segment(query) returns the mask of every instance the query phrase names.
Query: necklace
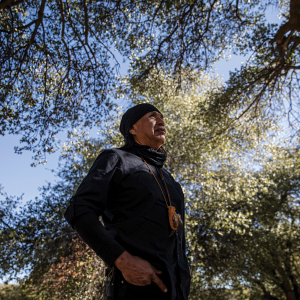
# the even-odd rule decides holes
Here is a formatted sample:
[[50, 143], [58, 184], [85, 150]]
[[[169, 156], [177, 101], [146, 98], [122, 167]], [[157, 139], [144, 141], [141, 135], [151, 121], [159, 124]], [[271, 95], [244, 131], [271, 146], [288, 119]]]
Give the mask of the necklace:
[[146, 164], [156, 181], [162, 193], [164, 199], [166, 203], [168, 210], [169, 222], [171, 229], [172, 227], [172, 231], [171, 235], [175, 232], [177, 232], [183, 225], [180, 214], [176, 214], [176, 210], [174, 206], [171, 205], [171, 201], [167, 186], [161, 169], [160, 167], [159, 169], [161, 173], [164, 184], [166, 189], [169, 202], [169, 206], [168, 203], [161, 187], [156, 177], [151, 169], [148, 164], [143, 157], [141, 157], [142, 159]]

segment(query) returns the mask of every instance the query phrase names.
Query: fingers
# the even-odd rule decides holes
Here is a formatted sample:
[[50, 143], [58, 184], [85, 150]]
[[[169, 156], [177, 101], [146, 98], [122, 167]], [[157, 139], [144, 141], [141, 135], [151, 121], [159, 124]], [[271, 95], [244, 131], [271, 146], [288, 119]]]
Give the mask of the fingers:
[[160, 278], [155, 274], [153, 274], [152, 281], [157, 284], [160, 289], [164, 292], [166, 293], [168, 291], [167, 288]]
[[153, 269], [156, 274], [155, 274], [153, 274], [152, 279], [152, 281], [156, 283], [163, 292], [167, 292], [167, 288], [160, 278], [156, 275], [157, 274], [163, 274], [161, 273], [163, 272], [159, 270], [152, 265], [150, 264], [152, 268]]
[[150, 264], [152, 268], [155, 272], [157, 274], [162, 274], [162, 271], [159, 270], [152, 265]]

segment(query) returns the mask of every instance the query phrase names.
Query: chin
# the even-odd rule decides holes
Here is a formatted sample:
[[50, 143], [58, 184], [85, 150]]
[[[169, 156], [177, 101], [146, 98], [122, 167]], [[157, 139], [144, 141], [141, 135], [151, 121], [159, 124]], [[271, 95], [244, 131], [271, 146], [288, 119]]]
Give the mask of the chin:
[[155, 136], [157, 140], [162, 141], [164, 143], [166, 139], [166, 136], [164, 135], [158, 135], [160, 136]]
[[166, 139], [164, 138], [162, 139], [160, 139], [161, 146], [163, 146], [164, 142], [165, 144]]
[[155, 139], [155, 144], [158, 145], [159, 143], [160, 147], [164, 145], [162, 144], [164, 144], [166, 140], [166, 136], [164, 135], [155, 135], [151, 138], [153, 138], [152, 142], [153, 140], [153, 143]]

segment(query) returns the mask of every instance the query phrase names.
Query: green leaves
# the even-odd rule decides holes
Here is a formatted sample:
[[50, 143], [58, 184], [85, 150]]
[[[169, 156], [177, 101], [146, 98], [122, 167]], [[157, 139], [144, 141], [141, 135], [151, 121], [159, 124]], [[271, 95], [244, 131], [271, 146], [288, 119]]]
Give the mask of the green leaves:
[[[1, 133], [22, 134], [23, 146], [17, 148], [18, 153], [24, 150], [36, 150], [42, 153], [34, 155], [41, 159], [45, 153], [50, 153], [56, 150], [54, 137], [62, 128], [73, 127], [81, 123], [89, 127], [102, 119], [111, 107], [107, 92], [110, 88], [114, 75], [113, 71], [117, 63], [112, 57], [109, 38], [102, 44], [98, 25], [108, 12], [104, 5], [98, 4], [101, 8], [97, 11], [96, 22], [90, 22], [89, 17], [95, 12], [96, 3], [84, 8], [80, 2], [32, 1], [27, 1], [15, 6], [7, 7], [1, 12], [2, 16], [0, 26], [6, 29], [1, 34], [1, 53], [0, 100], [2, 104], [0, 113], [1, 127]], [[80, 13], [85, 10], [85, 14]]]
[[[0, 76], [0, 134], [21, 134], [23, 145], [17, 148], [17, 152], [24, 150], [40, 151], [35, 157], [42, 161], [44, 155], [57, 150], [55, 137], [63, 128], [74, 128], [81, 125], [91, 127], [103, 120], [105, 115], [112, 109], [111, 94], [114, 85], [118, 83], [117, 75], [120, 67], [117, 57], [129, 60], [131, 67], [129, 71], [132, 87], [145, 81], [156, 68], [167, 70], [176, 77], [174, 89], [181, 88], [181, 80], [188, 80], [185, 70], [207, 70], [228, 51], [238, 54], [246, 54], [255, 51], [254, 65], [232, 76], [227, 87], [217, 94], [215, 103], [205, 109], [208, 114], [225, 114], [229, 105], [246, 109], [256, 97], [263, 98], [271, 89], [273, 95], [287, 74], [297, 81], [297, 68], [293, 69], [297, 62], [298, 47], [296, 34], [290, 42], [286, 52], [285, 63], [280, 65], [281, 71], [277, 71], [278, 65], [279, 51], [273, 41], [277, 27], [264, 25], [264, 12], [273, 2], [249, 1], [154, 1], [90, 2], [44, 0], [40, 1], [32, 0], [19, 3], [3, 3], [1, 10], [0, 35], [1, 54], [0, 63], [2, 72]], [[229, 119], [226, 127], [230, 127], [233, 120]], [[269, 83], [276, 88], [268, 87]], [[256, 105], [261, 100], [254, 101]]]
[[[300, 165], [299, 152], [291, 141], [284, 138], [280, 131], [280, 122], [275, 118], [261, 118], [259, 123], [245, 115], [228, 131], [221, 135], [215, 133], [227, 124], [227, 114], [215, 121], [199, 117], [199, 113], [215, 100], [210, 95], [223, 86], [216, 74], [208, 75], [186, 70], [181, 85], [182, 89], [176, 89], [176, 78], [166, 72], [153, 70], [144, 84], [131, 86], [129, 80], [124, 79], [118, 91], [120, 95], [126, 95], [135, 103], [147, 101], [157, 106], [163, 113], [167, 131], [167, 168], [181, 184], [185, 193], [187, 253], [193, 273], [191, 299], [229, 299], [233, 294], [243, 299], [250, 299], [267, 294], [281, 299], [291, 290], [296, 296], [299, 277], [299, 254], [300, 218], [299, 187]], [[75, 241], [76, 235], [65, 222], [62, 215], [69, 199], [102, 149], [122, 146], [123, 140], [118, 128], [121, 115], [121, 109], [99, 128], [99, 139], [90, 138], [84, 129], [72, 131], [63, 147], [62, 162], [57, 171], [60, 181], [41, 190], [41, 197], [14, 212], [18, 204], [12, 200], [4, 211], [4, 218], [12, 218], [8, 226], [2, 224], [1, 269], [12, 276], [24, 269], [29, 273], [26, 282], [36, 289], [43, 291], [41, 298], [51, 295], [59, 298], [63, 294], [76, 298], [91, 297], [85, 292], [96, 286], [100, 292], [102, 265], [92, 254], [82, 255], [86, 251]], [[240, 108], [228, 107], [228, 115], [235, 115]], [[53, 285], [63, 293], [51, 292]], [[70, 274], [74, 280], [65, 281]]]
[[[283, 26], [265, 24], [264, 10], [275, 2], [247, 1], [123, 1], [119, 2], [37, 1], [33, 0], [1, 7], [0, 36], [1, 64], [0, 87], [0, 134], [21, 134], [23, 145], [15, 150], [32, 149], [37, 161], [42, 162], [45, 153], [53, 153], [58, 147], [55, 137], [61, 129], [82, 126], [82, 130], [69, 132], [69, 139], [63, 147], [62, 160], [64, 164], [58, 169], [59, 183], [42, 188], [41, 198], [19, 209], [17, 199], [6, 197], [0, 212], [2, 272], [13, 276], [21, 270], [28, 270], [27, 282], [40, 286], [37, 280], [42, 277], [50, 284], [51, 270], [65, 266], [65, 257], [74, 258], [73, 239], [75, 235], [63, 220], [62, 213], [69, 199], [101, 150], [122, 145], [122, 138], [118, 131], [120, 112], [111, 102], [111, 97], [125, 95], [135, 104], [146, 101], [155, 104], [164, 114], [167, 128], [168, 169], [182, 185], [186, 196], [188, 253], [194, 274], [191, 299], [224, 299], [233, 294], [240, 299], [254, 299], [263, 298], [290, 299], [289, 290], [299, 299], [299, 154], [297, 148], [298, 139], [299, 61], [299, 29], [290, 27], [296, 13], [285, 8]], [[252, 54], [246, 64], [232, 73], [224, 86], [216, 74], [198, 72], [209, 69], [227, 50], [235, 54]], [[118, 68], [117, 53], [130, 60], [131, 67], [126, 78], [117, 78]], [[100, 139], [89, 139], [84, 128], [96, 125], [100, 128]], [[294, 131], [282, 131], [283, 120], [286, 116]], [[86, 282], [98, 274], [91, 270], [82, 281]], [[85, 258], [89, 267], [95, 259], [90, 256]], [[279, 3], [284, 8], [299, 1]]]

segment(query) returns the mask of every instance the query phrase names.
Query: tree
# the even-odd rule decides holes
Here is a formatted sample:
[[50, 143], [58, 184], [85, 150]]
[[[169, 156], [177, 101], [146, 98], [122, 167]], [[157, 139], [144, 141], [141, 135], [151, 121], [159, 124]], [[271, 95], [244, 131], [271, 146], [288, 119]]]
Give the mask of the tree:
[[[230, 73], [230, 77], [226, 85], [212, 96], [214, 100], [208, 108], [203, 110], [200, 117], [217, 120], [221, 117], [226, 115], [230, 119], [225, 130], [235, 125], [236, 121], [245, 114], [250, 114], [253, 118], [257, 118], [257, 108], [259, 107], [264, 110], [264, 115], [278, 114], [282, 116], [287, 116], [290, 125], [298, 136], [299, 132], [299, 74], [300, 66], [299, 62], [300, 50], [300, 25], [299, 21], [300, 11], [300, 1], [296, 0], [291, 0], [279, 4], [284, 8], [281, 15], [284, 20], [279, 28], [273, 24], [258, 24], [250, 35], [246, 34], [245, 38], [246, 44], [240, 45], [245, 51], [249, 53], [251, 48], [252, 54], [245, 64], [240, 70], [236, 70]], [[234, 108], [239, 110], [239, 114], [235, 116], [231, 116], [227, 113]]]
[[[290, 284], [289, 289], [296, 295], [300, 277], [298, 261], [299, 233], [299, 158], [293, 144], [287, 144], [279, 140], [279, 120], [272, 118], [253, 119], [246, 115], [239, 119], [239, 125], [217, 139], [207, 139], [211, 131], [215, 131], [220, 123], [213, 126], [198, 118], [199, 112], [205, 104], [210, 105], [210, 93], [222, 85], [216, 76], [187, 71], [187, 81], [182, 80], [182, 90], [177, 90], [173, 75], [152, 69], [143, 89], [131, 87], [127, 80], [118, 92], [123, 93], [131, 92], [128, 96], [135, 103], [150, 101], [164, 113], [167, 129], [167, 168], [183, 187], [186, 201], [187, 250], [193, 274], [191, 299], [230, 299], [232, 294], [239, 295], [240, 299], [260, 299], [264, 297], [291, 300], [283, 285]], [[73, 241], [77, 236], [64, 221], [62, 215], [69, 199], [95, 158], [102, 149], [121, 146], [123, 139], [118, 130], [120, 115], [114, 115], [101, 129], [99, 139], [88, 138], [85, 131], [74, 131], [63, 149], [64, 165], [60, 166], [58, 173], [60, 180], [56, 185], [43, 187], [41, 197], [25, 208], [11, 214], [8, 206], [4, 213], [1, 241], [1, 270], [6, 273], [19, 271], [27, 267], [28, 273], [27, 282], [46, 295], [62, 298], [63, 293], [53, 294], [50, 289], [56, 286], [68, 297], [85, 297], [85, 292], [99, 286], [102, 270], [90, 268], [92, 264], [101, 265], [93, 255], [82, 256], [82, 246]], [[79, 278], [77, 273], [78, 267], [82, 272], [80, 282], [71, 280], [67, 274]], [[283, 265], [290, 263], [290, 269]], [[7, 257], [15, 257], [9, 262]], [[7, 218], [11, 220], [8, 228]], [[97, 281], [91, 282], [92, 276]]]
[[[247, 54], [254, 50], [254, 56], [259, 59], [254, 68], [242, 69], [241, 74], [232, 75], [227, 88], [222, 93], [227, 100], [221, 101], [222, 97], [216, 97], [216, 104], [207, 112], [215, 118], [220, 111], [213, 109], [219, 105], [244, 105], [245, 97], [250, 95], [248, 90], [254, 88], [252, 97], [257, 100], [247, 106], [252, 107], [264, 95], [274, 96], [276, 89], [281, 87], [284, 77], [297, 87], [298, 65], [297, 54], [299, 50], [298, 33], [299, 0], [292, 0], [286, 4], [292, 13], [284, 13], [284, 25], [280, 28], [276, 25], [264, 26], [264, 12], [271, 5], [276, 5], [277, 1], [239, 1], [235, 0], [207, 1], [98, 1], [38, 0], [23, 1], [5, 0], [0, 3], [1, 20], [0, 24], [1, 50], [0, 100], [1, 98], [0, 133], [21, 134], [23, 145], [16, 150], [20, 152], [24, 149], [33, 150], [38, 161], [46, 153], [55, 151], [55, 135], [63, 129], [80, 125], [91, 126], [98, 124], [112, 107], [110, 92], [115, 83], [119, 65], [116, 54], [132, 62], [131, 75], [132, 84], [136, 85], [145, 80], [152, 70], [158, 67], [167, 68], [177, 79], [177, 89], [183, 76], [176, 76], [188, 68], [195, 70], [207, 70], [228, 51], [238, 54]], [[288, 94], [294, 88], [283, 82]], [[262, 54], [261, 45], [266, 49]], [[273, 104], [273, 99], [268, 98]]]
[[2, 1], [0, 6], [1, 14], [1, 57], [0, 61], [1, 69], [0, 87], [1, 111], [1, 126], [0, 133], [22, 134], [21, 142], [26, 146], [17, 149], [18, 153], [24, 149], [33, 150], [37, 158], [42, 158], [44, 153], [52, 153], [55, 149], [55, 135], [64, 128], [74, 127], [79, 125], [90, 126], [99, 122], [112, 107], [108, 94], [118, 64], [111, 48], [111, 36], [106, 38], [105, 30], [109, 30], [115, 23], [105, 24], [105, 20], [114, 13], [115, 8], [106, 3], [94, 2], [88, 5], [86, 1], [82, 2], [74, 1], [33, 1]]
[[[102, 138], [98, 140], [86, 138], [86, 132], [75, 132], [69, 136], [70, 140], [63, 148], [63, 155], [64, 165], [60, 167], [58, 175], [61, 180], [53, 186], [49, 185], [41, 189], [41, 197], [20, 208], [17, 199], [7, 197], [1, 202], [2, 217], [0, 223], [2, 234], [0, 238], [1, 263], [1, 276], [9, 276], [15, 279], [18, 273], [25, 270], [27, 274], [25, 281], [31, 287], [38, 291], [41, 296], [51, 295], [57, 297], [64, 295], [71, 298], [80, 290], [82, 299], [85, 291], [90, 290], [94, 282], [90, 283], [88, 278], [94, 274], [98, 274], [101, 270], [89, 267], [92, 256], [83, 257], [81, 252], [77, 250], [77, 244], [72, 241], [76, 238], [76, 234], [63, 219], [63, 214], [68, 201], [99, 152], [106, 147], [112, 147], [122, 143], [121, 134], [115, 134], [119, 123], [115, 121], [116, 117], [112, 117], [111, 122], [106, 124], [102, 132]], [[87, 272], [81, 272], [85, 277], [80, 279], [83, 284], [78, 289], [76, 280], [65, 280], [70, 276], [78, 279], [76, 262], [85, 264]], [[53, 286], [58, 287], [58, 291], [63, 289], [65, 293], [52, 293]], [[95, 266], [100, 265], [93, 260]]]
[[[80, 240], [77, 234], [64, 219], [63, 215], [71, 197], [101, 149], [102, 144], [96, 141], [93, 146], [88, 140], [82, 140], [82, 145], [76, 145], [84, 155], [82, 159], [77, 162], [73, 155], [74, 148], [64, 155], [68, 157], [63, 167], [57, 174], [62, 179], [54, 185], [49, 184], [41, 189], [41, 197], [27, 203], [23, 206], [20, 205], [20, 198], [9, 197], [1, 190], [1, 195], [4, 199], [0, 201], [0, 251], [1, 255], [0, 262], [0, 276], [6, 280], [17, 279], [21, 284], [21, 290], [38, 296], [32, 299], [78, 299], [78, 293], [81, 299], [99, 299], [99, 295], [103, 295], [103, 289], [104, 263], [98, 259], [94, 253]], [[89, 145], [89, 154], [85, 152], [84, 144]], [[72, 145], [72, 138], [69, 144]]]
[[[197, 205], [202, 208], [192, 214], [191, 233], [191, 243], [194, 268], [200, 268], [201, 272], [195, 283], [201, 290], [206, 299], [216, 299], [216, 294], [221, 296], [222, 291], [221, 287], [226, 283], [234, 289], [240, 289], [241, 284], [247, 287], [251, 294], [238, 299], [299, 299], [299, 293], [299, 236], [300, 232], [299, 223], [299, 173], [299, 154], [281, 149], [273, 150], [273, 156], [266, 161], [263, 169], [258, 172], [250, 172], [242, 169], [230, 170], [225, 166], [209, 181], [204, 183], [202, 190], [195, 189], [190, 197], [193, 204], [198, 198]], [[206, 295], [207, 289], [203, 288], [207, 282], [210, 287], [211, 295]], [[194, 291], [195, 300], [200, 296]]]
[[72, 240], [71, 254], [66, 257], [61, 257], [60, 260], [52, 264], [48, 272], [45, 273], [38, 281], [34, 280], [32, 286], [39, 289], [43, 295], [40, 299], [87, 299], [85, 300], [94, 299], [104, 299], [105, 279], [105, 267], [103, 262], [82, 240], [77, 238], [77, 239]]

